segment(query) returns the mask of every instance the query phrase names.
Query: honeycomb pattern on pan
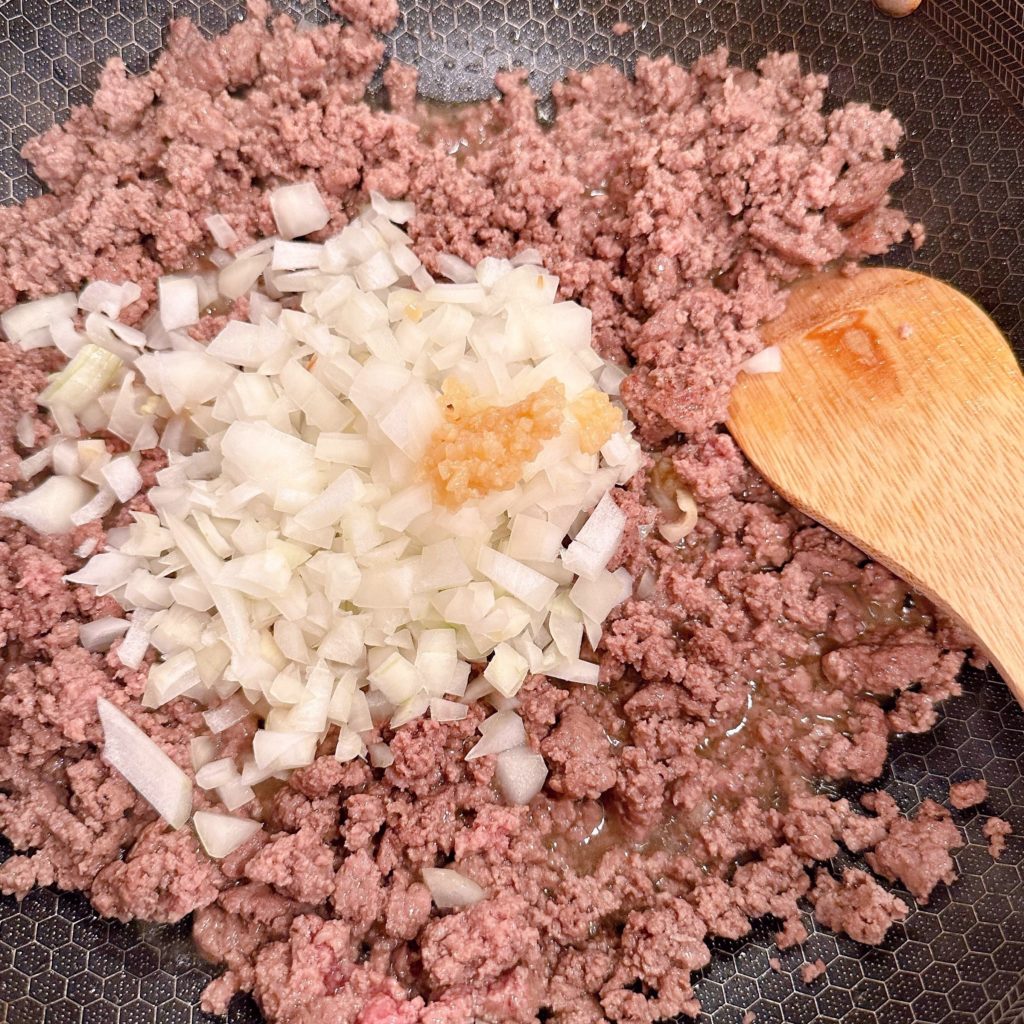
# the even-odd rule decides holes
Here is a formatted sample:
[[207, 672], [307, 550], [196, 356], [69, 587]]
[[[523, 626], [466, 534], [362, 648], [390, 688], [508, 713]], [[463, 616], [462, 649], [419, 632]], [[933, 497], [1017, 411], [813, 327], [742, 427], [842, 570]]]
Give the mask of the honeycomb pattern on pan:
[[[542, 94], [566, 69], [606, 61], [626, 68], [641, 54], [668, 54], [683, 63], [723, 43], [747, 66], [771, 49], [796, 48], [814, 69], [831, 73], [835, 102], [853, 99], [891, 107], [908, 128], [902, 151], [910, 170], [900, 187], [899, 202], [928, 227], [929, 241], [918, 254], [901, 248], [890, 259], [951, 280], [987, 307], [1024, 355], [1024, 126], [1008, 103], [1007, 88], [1019, 95], [1024, 83], [984, 69], [988, 38], [1024, 38], [1024, 9], [1005, 0], [958, 0], [930, 21], [925, 11], [902, 21], [884, 19], [864, 0], [701, 0], [610, 3], [600, 0], [415, 0], [403, 4], [403, 20], [389, 43], [391, 53], [420, 67], [423, 94], [441, 100], [471, 100], [488, 94], [494, 71], [515, 64], [531, 68], [531, 80]], [[969, 673], [963, 698], [949, 704], [935, 731], [897, 743], [884, 785], [909, 810], [926, 797], [944, 800], [949, 782], [984, 774], [992, 792], [987, 806], [957, 815], [969, 844], [956, 856], [962, 877], [949, 891], [942, 888], [874, 950], [816, 930], [803, 949], [782, 954], [779, 973], [770, 968], [772, 926], [762, 922], [744, 942], [720, 942], [697, 987], [711, 1024], [737, 1024], [749, 1008], [759, 1024], [976, 1024], [1010, 1024], [1024, 1020], [1024, 777], [1024, 714], [995, 676]], [[196, 1009], [197, 997], [214, 971], [189, 946], [187, 925], [138, 927], [98, 920], [83, 897], [39, 889], [21, 903], [0, 897], [0, 1020], [7, 1024], [191, 1024], [213, 1020]], [[66, 115], [68, 105], [87, 101], [103, 61], [117, 53], [133, 72], [144, 70], [159, 46], [168, 17], [189, 14], [208, 32], [221, 31], [242, 13], [238, 0], [0, 0], [0, 201], [21, 200], [39, 189], [16, 153], [26, 138]], [[1015, 829], [1002, 862], [991, 861], [980, 830], [989, 812], [1008, 817]], [[829, 969], [809, 987], [798, 980], [799, 965], [820, 956]], [[298, 0], [286, 8], [312, 22], [325, 18], [324, 5]], [[254, 1024], [261, 1018], [250, 1002], [233, 1005], [230, 1024]]]

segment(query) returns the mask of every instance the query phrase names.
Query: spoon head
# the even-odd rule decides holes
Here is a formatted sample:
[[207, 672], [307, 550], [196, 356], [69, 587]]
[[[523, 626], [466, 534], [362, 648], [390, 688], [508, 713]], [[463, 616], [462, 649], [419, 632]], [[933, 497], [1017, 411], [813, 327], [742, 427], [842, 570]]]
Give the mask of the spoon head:
[[[830, 273], [796, 285], [784, 315], [764, 327], [765, 340], [781, 349], [782, 369], [780, 373], [741, 375], [732, 396], [728, 428], [753, 464], [791, 504], [838, 532], [966, 623], [994, 655], [1000, 650], [999, 629], [1019, 635], [1024, 566], [1019, 547], [1024, 524], [1024, 380], [1005, 338], [980, 307], [951, 287], [925, 276], [901, 270], [870, 268], [849, 276]], [[1020, 650], [995, 659], [1024, 685], [1024, 643], [1013, 643]]]
[[1020, 390], [1021, 373], [1004, 337], [980, 307], [952, 287], [923, 275], [897, 269], [869, 268], [850, 276], [834, 272], [807, 279], [793, 288], [785, 314], [763, 328], [765, 342], [780, 347], [783, 366], [781, 373], [741, 374], [732, 396], [728, 428], [754, 464], [793, 503], [818, 518], [845, 522], [856, 509], [872, 508], [882, 513], [887, 489], [911, 487], [917, 496], [948, 494], [951, 449], [960, 449], [966, 436], [979, 437], [981, 417], [1000, 419], [1008, 392]]

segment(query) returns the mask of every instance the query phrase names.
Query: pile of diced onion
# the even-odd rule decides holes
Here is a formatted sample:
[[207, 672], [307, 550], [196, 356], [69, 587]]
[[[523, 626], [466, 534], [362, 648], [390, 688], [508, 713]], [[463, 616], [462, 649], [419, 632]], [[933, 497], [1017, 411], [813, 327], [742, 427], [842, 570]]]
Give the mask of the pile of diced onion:
[[[542, 787], [547, 768], [528, 746], [515, 695], [531, 672], [587, 685], [598, 682], [598, 666], [580, 653], [597, 645], [605, 617], [632, 592], [628, 573], [606, 569], [621, 540], [625, 519], [609, 490], [635, 473], [641, 454], [625, 418], [596, 455], [584, 453], [571, 416], [513, 487], [449, 509], [423, 477], [422, 455], [441, 418], [441, 385], [454, 376], [492, 405], [509, 405], [557, 379], [569, 401], [591, 388], [615, 395], [622, 375], [590, 349], [590, 311], [555, 298], [557, 282], [529, 251], [513, 261], [487, 258], [474, 268], [452, 256], [441, 260], [450, 283], [437, 283], [418, 261], [402, 228], [413, 208], [378, 196], [356, 221], [322, 244], [294, 240], [326, 226], [328, 213], [313, 184], [276, 189], [270, 200], [280, 234], [233, 253], [214, 248], [210, 270], [161, 278], [155, 312], [141, 331], [118, 322], [119, 313], [140, 295], [136, 285], [92, 282], [82, 292], [25, 303], [0, 316], [6, 338], [26, 348], [55, 344], [70, 360], [38, 399], [57, 423], [58, 435], [21, 463], [24, 480], [47, 474], [40, 486], [0, 507], [0, 512], [45, 533], [61, 533], [101, 518], [141, 491], [140, 451], [160, 446], [169, 458], [147, 495], [154, 513], [133, 512], [131, 525], [107, 531], [105, 550], [79, 549], [88, 562], [68, 580], [114, 597], [129, 614], [82, 625], [82, 644], [138, 668], [151, 645], [160, 655], [149, 670], [143, 703], [153, 709], [184, 695], [204, 705], [208, 733], [193, 743], [195, 781], [231, 811], [246, 805], [259, 782], [311, 763], [329, 730], [338, 729], [336, 756], [386, 767], [393, 759], [379, 732], [428, 714], [438, 721], [460, 720], [473, 700], [492, 705], [468, 758], [497, 754], [497, 780], [509, 801], [527, 803]], [[175, 828], [187, 821], [192, 805], [191, 781], [115, 707], [101, 702], [106, 756]], [[252, 832], [245, 820], [201, 811], [196, 827], [212, 855], [222, 855]], [[217, 736], [253, 714], [263, 721], [242, 764], [219, 756]], [[186, 328], [246, 296], [248, 319], [230, 319], [208, 345], [193, 341]], [[219, 247], [238, 246], [229, 222], [217, 215], [207, 225]], [[131, 450], [114, 456], [96, 435], [107, 430]], [[18, 426], [24, 444], [32, 441], [29, 423]]]

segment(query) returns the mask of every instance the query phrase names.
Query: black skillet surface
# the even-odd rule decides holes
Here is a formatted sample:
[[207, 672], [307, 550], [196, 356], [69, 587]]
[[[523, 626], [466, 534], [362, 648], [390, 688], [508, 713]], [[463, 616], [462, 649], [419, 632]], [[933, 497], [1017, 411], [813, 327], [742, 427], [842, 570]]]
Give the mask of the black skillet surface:
[[[889, 259], [949, 280], [984, 304], [1024, 356], [1024, 5], [1020, 0], [926, 0], [915, 16], [896, 22], [877, 13], [868, 0], [644, 0], [619, 4], [596, 0], [411, 0], [389, 44], [390, 52], [420, 68], [421, 91], [431, 99], [465, 101], [488, 95], [494, 71], [516, 64], [531, 68], [531, 81], [542, 95], [565, 69], [608, 61], [627, 69], [639, 54], [669, 54], [683, 64], [723, 43], [747, 67], [772, 49], [796, 49], [813, 69], [830, 73], [835, 103], [856, 99], [892, 108], [908, 130], [902, 152], [910, 171], [898, 187], [898, 202], [928, 227], [929, 241], [917, 255], [900, 248]], [[763, 921], [744, 942], [720, 942], [696, 989], [712, 1024], [737, 1024], [749, 1008], [761, 1024], [912, 1024], [1020, 1024], [1024, 1012], [1024, 715], [995, 675], [967, 674], [964, 696], [948, 704], [934, 731], [897, 742], [883, 784], [909, 810], [927, 796], [944, 800], [949, 782], [984, 774], [992, 793], [986, 810], [957, 815], [969, 843], [956, 857], [962, 878], [947, 891], [944, 886], [875, 950], [816, 930], [803, 949], [782, 954], [782, 972], [770, 970], [772, 926]], [[191, 953], [187, 926], [130, 928], [98, 919], [82, 896], [35, 890], [21, 903], [0, 897], [0, 1022], [6, 1024], [193, 1024], [212, 1020], [197, 1009], [198, 995], [215, 971]], [[115, 53], [135, 72], [143, 71], [159, 48], [168, 17], [190, 15], [208, 32], [223, 31], [245, 8], [240, 0], [0, 0], [0, 202], [18, 201], [40, 189], [16, 154], [22, 142], [89, 98], [102, 62]], [[981, 831], [988, 809], [1010, 820], [1016, 833], [998, 864], [989, 858]], [[798, 980], [799, 964], [820, 957], [829, 965], [825, 978], [808, 987]], [[327, 17], [320, 0], [294, 0], [282, 6], [312, 22]], [[252, 1003], [236, 1001], [230, 1024], [253, 1024], [261, 1019]], [[611, 30], [622, 20], [633, 28], [621, 36]]]

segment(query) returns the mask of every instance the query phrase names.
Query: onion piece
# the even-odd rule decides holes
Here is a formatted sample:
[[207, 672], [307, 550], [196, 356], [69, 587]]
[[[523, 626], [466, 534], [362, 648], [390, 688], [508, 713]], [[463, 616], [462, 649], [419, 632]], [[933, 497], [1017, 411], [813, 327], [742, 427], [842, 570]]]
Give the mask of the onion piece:
[[215, 759], [217, 755], [218, 745], [215, 739], [210, 736], [196, 736], [190, 742], [190, 755], [194, 772]]
[[196, 811], [192, 818], [196, 833], [208, 855], [215, 859], [220, 859], [229, 855], [262, 829], [262, 825], [255, 821], [208, 811]]
[[205, 225], [217, 245], [223, 249], [227, 249], [238, 242], [238, 235], [226, 217], [217, 212], [205, 218]]
[[130, 669], [138, 669], [141, 665], [149, 646], [151, 631], [149, 627], [149, 621], [155, 613], [144, 609], [139, 609], [132, 614], [129, 628], [117, 651], [118, 658], [123, 666]]
[[80, 508], [71, 514], [71, 522], [76, 526], [81, 526], [98, 520], [113, 508], [117, 497], [109, 487], [102, 486], [93, 497]]
[[502, 794], [511, 805], [526, 805], [541, 791], [548, 774], [548, 770], [543, 757], [526, 747], [520, 747], [499, 752], [495, 764], [495, 777]]
[[350, 728], [342, 728], [339, 734], [334, 755], [337, 760], [343, 763], [362, 756], [366, 749], [362, 739], [357, 733]]
[[127, 619], [106, 616], [101, 618], [81, 623], [79, 627], [79, 641], [86, 650], [102, 652], [108, 650], [114, 641], [125, 635], [130, 625]]
[[141, 490], [143, 483], [142, 477], [134, 461], [129, 456], [121, 456], [104, 465], [100, 472], [110, 489], [119, 501], [126, 502]]
[[781, 349], [775, 345], [766, 347], [740, 364], [739, 371], [751, 374], [774, 373], [782, 372], [782, 360]]
[[463, 259], [448, 253], [441, 253], [436, 256], [435, 261], [438, 271], [452, 282], [457, 284], [476, 283], [477, 279], [474, 268]]
[[98, 312], [114, 320], [119, 316], [122, 310], [139, 299], [142, 293], [138, 284], [131, 282], [116, 284], [105, 281], [94, 281], [87, 285], [78, 296], [78, 307], [88, 312]]
[[587, 617], [597, 622], [603, 622], [613, 608], [628, 598], [632, 593], [633, 581], [627, 570], [618, 568], [613, 574], [602, 569], [594, 579], [578, 578], [570, 591], [569, 597], [573, 604]]
[[318, 736], [286, 732], [278, 732], [262, 729], [256, 732], [253, 742], [253, 751], [256, 764], [259, 768], [269, 768], [275, 771], [304, 766], [311, 764], [315, 757]]
[[486, 577], [535, 611], [540, 611], [550, 602], [558, 588], [557, 583], [531, 568], [491, 548], [481, 547], [476, 567]]
[[97, 701], [97, 708], [103, 732], [103, 759], [120, 773], [172, 828], [180, 828], [188, 820], [192, 807], [192, 784], [188, 777], [158, 745], [120, 710], [101, 696]]
[[678, 544], [691, 532], [697, 523], [699, 515], [695, 499], [688, 490], [681, 488], [676, 491], [676, 504], [682, 514], [679, 518], [660, 524], [658, 528], [660, 534], [668, 543]]
[[316, 185], [311, 182], [301, 182], [295, 184], [283, 186], [272, 191], [270, 195], [270, 207], [281, 237], [288, 240], [310, 234], [326, 226], [330, 218], [330, 214]]
[[579, 659], [571, 660], [558, 659], [549, 665], [545, 665], [545, 674], [552, 678], [587, 685], [597, 685], [600, 677], [600, 665]]
[[64, 369], [57, 374], [38, 398], [38, 403], [52, 409], [56, 404], [74, 413], [80, 412], [102, 394], [114, 378], [122, 365], [122, 360], [110, 352], [92, 343], [86, 343]]
[[540, 252], [535, 248], [525, 248], [511, 258], [511, 262], [514, 267], [525, 266], [532, 266], [541, 267], [543, 264], [543, 258]]
[[157, 282], [160, 321], [167, 332], [198, 323], [200, 307], [198, 286], [195, 279], [177, 275], [160, 277]]
[[474, 881], [452, 868], [439, 868], [423, 867], [422, 878], [430, 892], [434, 904], [440, 909], [460, 909], [474, 905], [486, 897], [486, 892]]
[[480, 726], [482, 737], [466, 756], [466, 760], [472, 760], [490, 754], [494, 754], [526, 744], [526, 735], [522, 720], [514, 711], [501, 711], [485, 719]]
[[371, 190], [370, 194], [371, 206], [374, 211], [396, 224], [405, 224], [415, 215], [415, 206], [410, 202], [387, 199], [381, 193]]
[[232, 759], [226, 757], [209, 761], [197, 770], [195, 778], [196, 784], [204, 789], [212, 789], [230, 782], [238, 778], [239, 774]]
[[218, 288], [221, 294], [230, 300], [238, 299], [252, 288], [271, 261], [270, 252], [262, 252], [252, 255], [239, 257], [221, 269], [218, 275]]
[[63, 293], [15, 305], [0, 315], [0, 329], [8, 340], [24, 348], [23, 342], [31, 334], [56, 322], [73, 318], [77, 309], [77, 297], [72, 293]]
[[369, 674], [369, 682], [393, 705], [400, 705], [418, 692], [421, 685], [416, 668], [396, 650]]
[[0, 516], [17, 520], [39, 533], [49, 535], [67, 533], [74, 527], [73, 515], [96, 494], [94, 487], [77, 478], [66, 476], [52, 476], [31, 491], [0, 505]]
[[234, 811], [248, 803], [255, 798], [255, 791], [249, 785], [238, 779], [218, 787], [216, 791], [218, 797], [228, 811]]
[[626, 519], [624, 514], [609, 492], [605, 494], [562, 556], [562, 563], [570, 571], [587, 580], [596, 580], [618, 549], [624, 531]]
[[219, 360], [202, 351], [167, 351], [144, 354], [136, 360], [135, 365], [150, 387], [164, 398], [174, 412], [180, 412], [184, 408], [200, 405], [215, 398], [229, 387], [237, 372]]
[[386, 768], [393, 764], [395, 759], [390, 747], [385, 743], [372, 743], [367, 746], [369, 760], [371, 765], [376, 768]]
[[216, 708], [206, 711], [203, 716], [207, 726], [213, 734], [217, 734], [223, 732], [244, 719], [253, 713], [253, 708], [244, 697], [237, 695], [230, 698]]
[[431, 698], [429, 706], [432, 719], [439, 722], [453, 722], [463, 720], [467, 715], [469, 710], [467, 705], [457, 702], [441, 698]]
[[19, 444], [25, 448], [30, 448], [34, 446], [35, 442], [35, 424], [31, 413], [27, 412], [20, 415], [16, 424], [15, 433]]
[[495, 648], [493, 654], [483, 674], [485, 678], [497, 692], [506, 697], [513, 697], [524, 682], [529, 669], [526, 659], [507, 643], [502, 641]]

